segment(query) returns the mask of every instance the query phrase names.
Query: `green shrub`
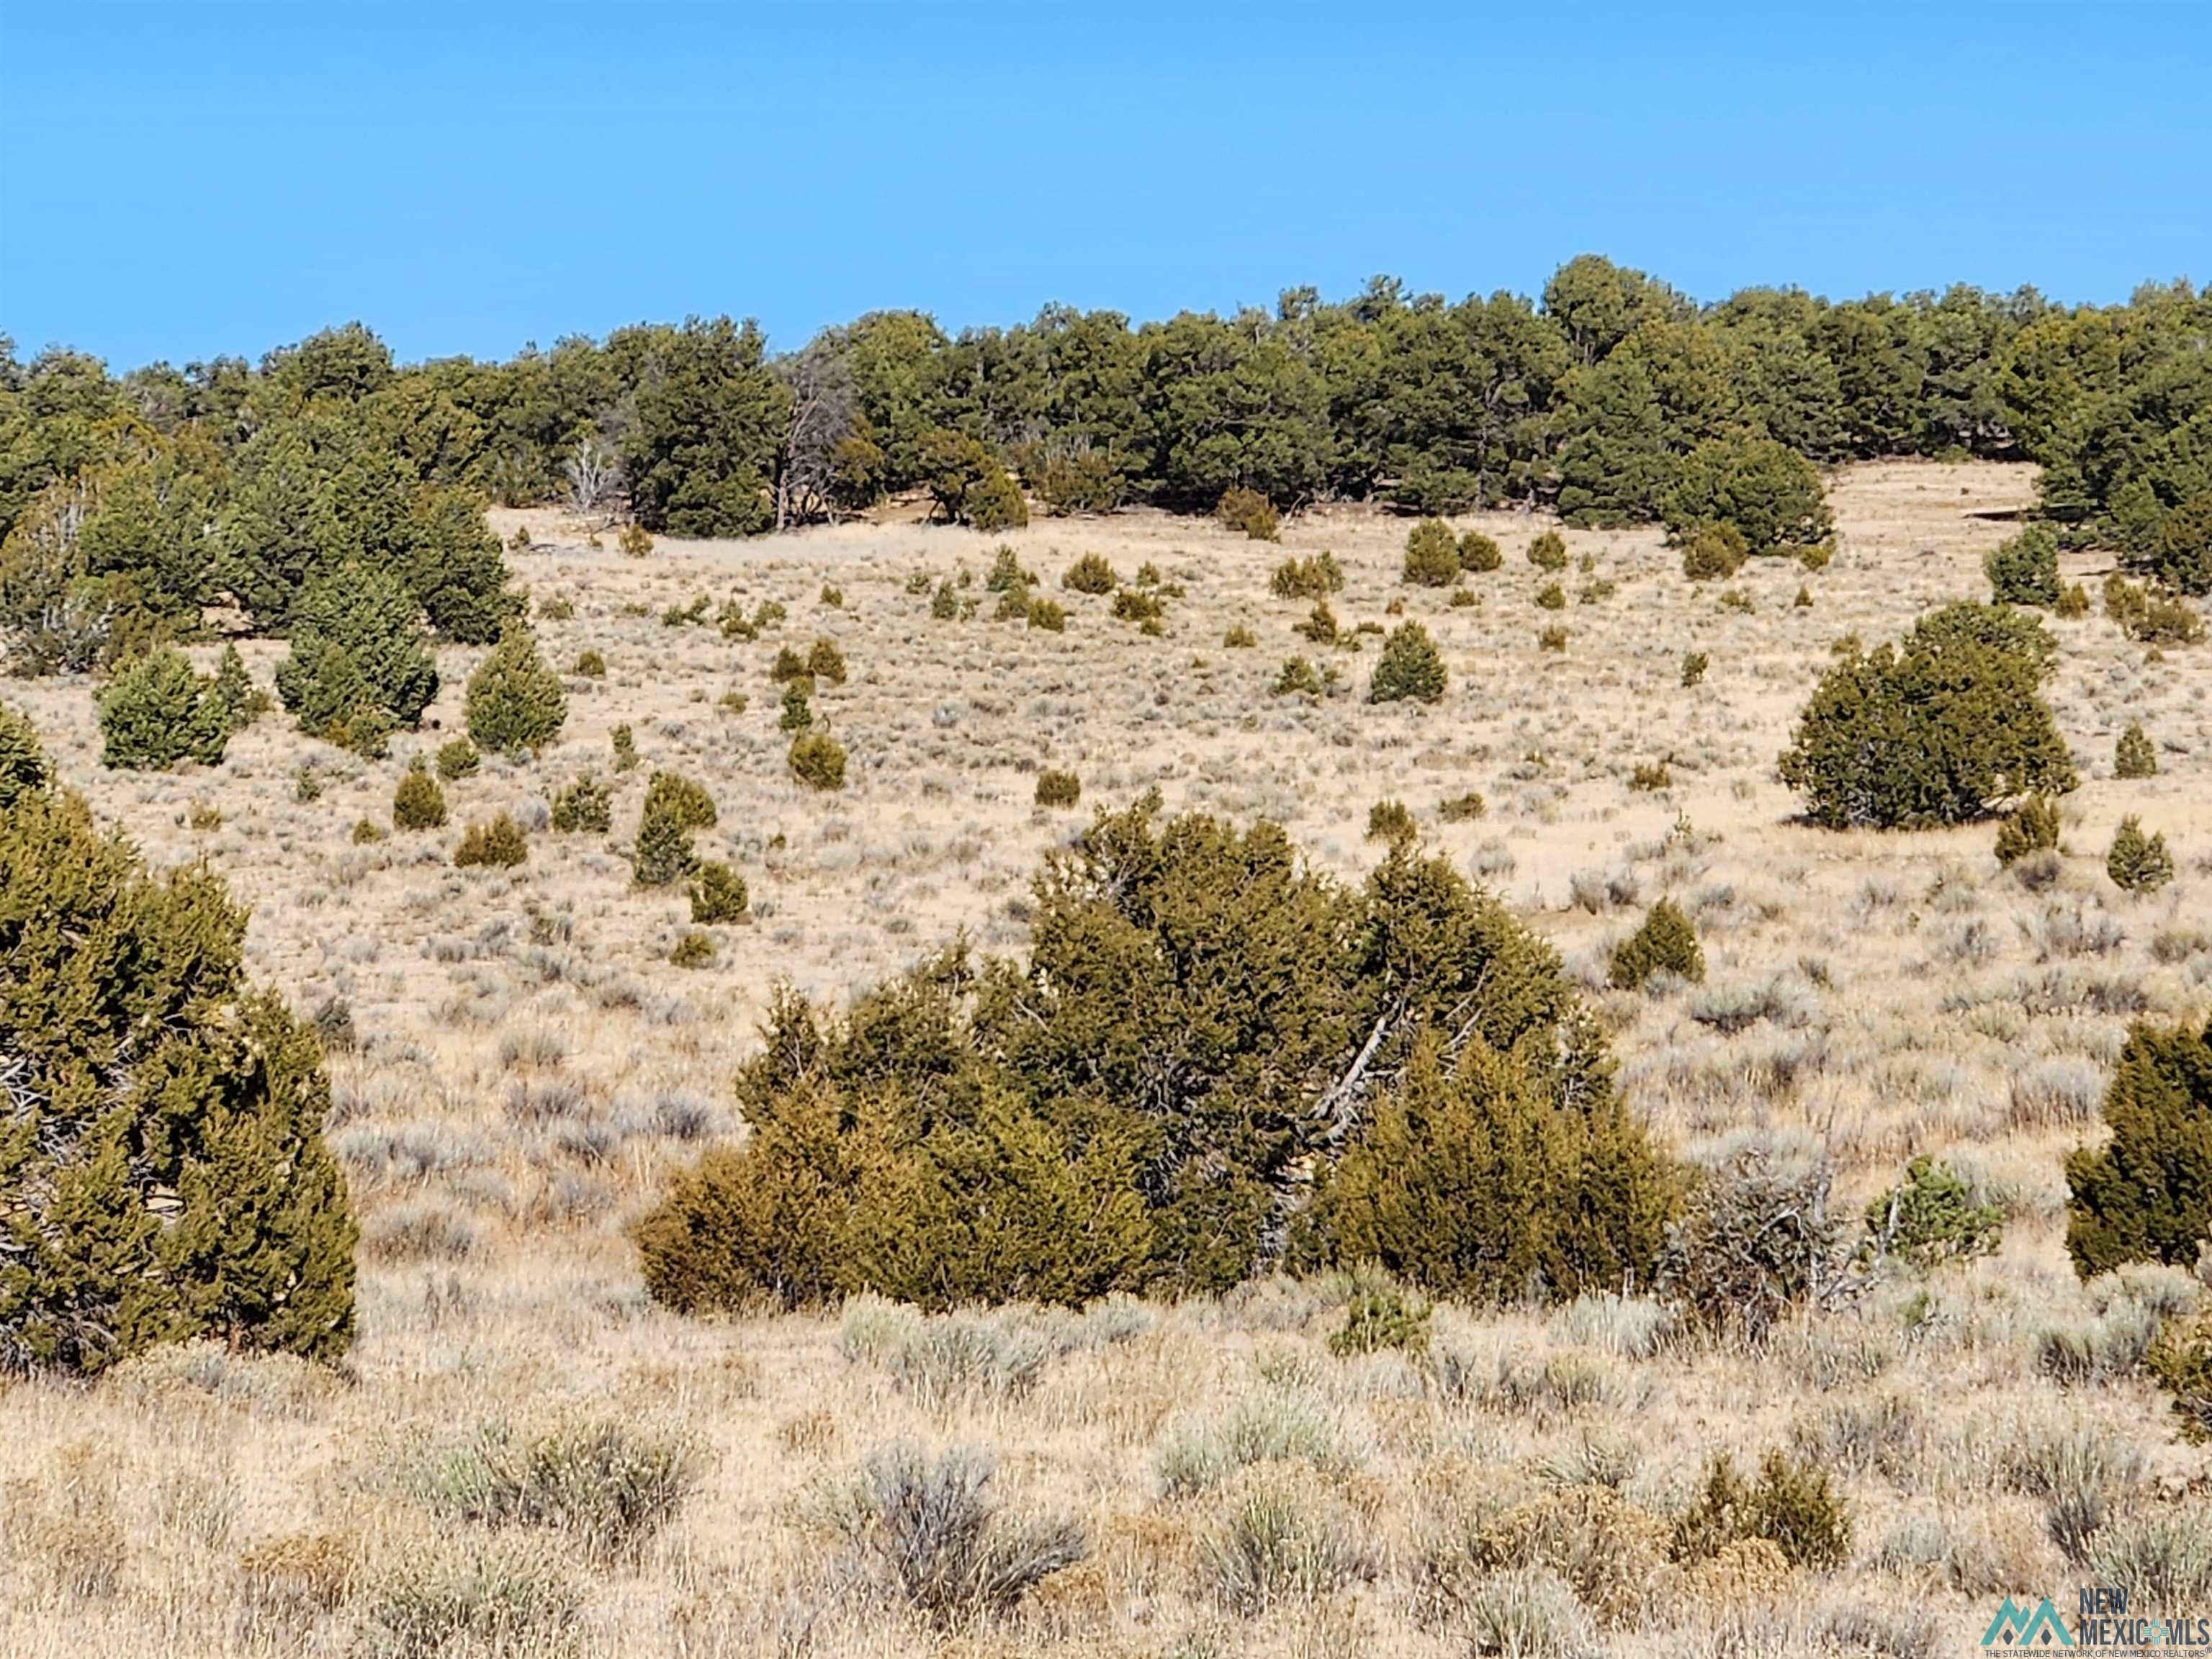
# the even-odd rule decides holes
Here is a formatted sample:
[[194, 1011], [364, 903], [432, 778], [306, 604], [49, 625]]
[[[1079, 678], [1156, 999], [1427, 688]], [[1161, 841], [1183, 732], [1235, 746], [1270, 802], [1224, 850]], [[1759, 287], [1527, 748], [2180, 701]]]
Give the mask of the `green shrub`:
[[1369, 841], [1380, 841], [1392, 846], [1411, 843], [1418, 839], [1419, 830], [1413, 815], [1401, 801], [1386, 799], [1374, 803], [1368, 816], [1365, 837]]
[[592, 776], [579, 776], [556, 795], [551, 804], [550, 822], [555, 830], [562, 833], [606, 834], [611, 828], [611, 798], [607, 789]]
[[655, 770], [649, 780], [643, 808], [645, 814], [665, 813], [685, 831], [714, 828], [719, 822], [719, 813], [714, 799], [704, 786], [678, 773]]
[[1271, 589], [1276, 596], [1286, 599], [1310, 598], [1318, 599], [1343, 589], [1345, 578], [1340, 566], [1330, 551], [1301, 559], [1287, 559], [1276, 567], [1271, 577]]
[[1682, 568], [1686, 577], [1694, 581], [1729, 579], [1738, 573], [1750, 553], [1743, 534], [1734, 524], [1711, 523], [1694, 526], [1683, 541]]
[[588, 648], [579, 653], [572, 667], [572, 673], [580, 678], [593, 679], [604, 678], [606, 672], [606, 665], [603, 654], [596, 649]]
[[1677, 1562], [1692, 1563], [1710, 1559], [1730, 1544], [1759, 1538], [1775, 1545], [1790, 1565], [1817, 1569], [1839, 1568], [1848, 1561], [1852, 1528], [1847, 1510], [1826, 1471], [1813, 1464], [1795, 1464], [1778, 1451], [1770, 1451], [1763, 1460], [1757, 1482], [1743, 1481], [1729, 1457], [1717, 1457], [1709, 1464], [1705, 1483], [1694, 1504], [1677, 1523], [1669, 1553]]
[[1340, 623], [1333, 611], [1324, 600], [1317, 600], [1306, 622], [1294, 626], [1294, 631], [1316, 644], [1328, 644], [1336, 642], [1340, 634]]
[[1049, 809], [1072, 808], [1079, 802], [1081, 789], [1080, 782], [1077, 775], [1070, 771], [1047, 769], [1040, 772], [1035, 787], [1034, 803], [1039, 807]]
[[2001, 866], [2009, 866], [2032, 853], [2059, 848], [2061, 827], [2057, 806], [2040, 794], [2032, 794], [2000, 822], [1996, 840], [1995, 854]]
[[527, 842], [523, 832], [508, 814], [502, 812], [487, 823], [470, 823], [452, 858], [456, 868], [477, 867], [512, 868], [521, 865], [527, 858]]
[[216, 672], [209, 683], [208, 694], [220, 710], [227, 730], [233, 735], [249, 727], [254, 720], [270, 705], [269, 696], [254, 684], [235, 644], [228, 644], [222, 652]]
[[2160, 584], [2183, 593], [2202, 595], [2212, 592], [2212, 489], [2199, 489], [2196, 493], [2165, 512], [2146, 549], [2130, 557], [2130, 567], [2143, 570]]
[[1370, 682], [1369, 702], [1376, 703], [1410, 700], [1432, 704], [1441, 701], [1446, 690], [1447, 676], [1441, 657], [1425, 628], [1417, 621], [1407, 621], [1391, 632], [1386, 641]]
[[843, 684], [847, 678], [847, 663], [842, 652], [835, 641], [826, 639], [817, 639], [810, 648], [805, 665], [805, 672], [817, 681], [831, 684]]
[[1681, 662], [1680, 684], [1685, 688], [1692, 688], [1702, 683], [1709, 665], [1708, 654], [1702, 652], [1689, 652], [1685, 653]]
[[2117, 740], [2115, 753], [2115, 776], [2123, 779], [2136, 779], [2155, 775], [2159, 770], [2155, 749], [2139, 721], [2131, 721]]
[[1665, 790], [1672, 787], [1670, 759], [1654, 763], [1638, 763], [1633, 767], [1628, 787], [1632, 792], [1653, 793]]
[[1027, 526], [1030, 517], [1026, 501], [1015, 479], [1002, 468], [981, 481], [968, 492], [965, 503], [967, 522], [975, 529], [987, 533]]
[[388, 838], [387, 832], [372, 819], [364, 817], [356, 821], [350, 833], [350, 839], [353, 844], [359, 846], [380, 843]]
[[529, 756], [553, 744], [567, 719], [566, 695], [560, 679], [541, 659], [533, 635], [520, 623], [511, 625], [467, 683], [464, 711], [470, 737], [484, 749], [514, 757]]
[[2136, 817], [2130, 815], [2122, 820], [2107, 854], [2106, 872], [2116, 886], [2130, 892], [2150, 891], [2168, 884], [2173, 878], [2172, 860], [2161, 832], [2145, 836]]
[[647, 556], [653, 550], [654, 544], [652, 535], [640, 524], [633, 522], [625, 525], [617, 536], [617, 547], [623, 555], [635, 558]]
[[307, 588], [299, 603], [288, 655], [275, 673], [278, 696], [305, 732], [366, 755], [380, 754], [391, 730], [415, 727], [438, 689], [438, 674], [424, 644], [422, 609], [414, 595], [398, 576], [377, 567], [349, 562]]
[[1408, 1292], [1385, 1274], [1358, 1273], [1346, 1308], [1345, 1323], [1328, 1338], [1330, 1353], [1344, 1358], [1393, 1350], [1417, 1357], [1426, 1353], [1431, 1345], [1432, 1304]]
[[1908, 828], [1959, 823], [1983, 817], [2007, 798], [2069, 790], [2077, 782], [2073, 765], [2039, 690], [2056, 647], [2040, 624], [2016, 611], [1975, 605], [1954, 605], [1923, 617], [1899, 647], [1886, 645], [1869, 655], [1853, 649], [1826, 675], [1801, 717], [1790, 747], [1780, 758], [1783, 780], [1807, 797], [1808, 817], [1826, 828]]
[[2203, 1312], [2168, 1320], [2146, 1357], [2146, 1366], [2153, 1378], [2168, 1395], [2171, 1413], [2183, 1440], [2192, 1446], [2212, 1443], [2212, 1313]]
[[574, 615], [574, 601], [564, 596], [556, 596], [541, 600], [538, 606], [538, 612], [542, 619], [557, 621], [572, 620]]
[[1705, 525], [1727, 525], [1739, 532], [1750, 552], [1759, 554], [1822, 546], [1833, 530], [1832, 517], [1824, 501], [1820, 471], [1805, 455], [1772, 439], [1726, 437], [1701, 443], [1683, 458], [1662, 501], [1662, 517], [1671, 535], [1681, 539]]
[[1242, 533], [1252, 540], [1277, 541], [1279, 535], [1279, 517], [1272, 501], [1260, 491], [1240, 486], [1225, 490], [1216, 503], [1215, 518], [1224, 528]]
[[1564, 590], [1558, 582], [1547, 583], [1535, 595], [1534, 602], [1540, 608], [1553, 611], [1565, 610], [1567, 602]]
[[787, 732], [805, 732], [813, 726], [814, 717], [810, 692], [811, 680], [800, 679], [785, 684], [780, 702], [778, 729]]
[[1011, 1298], [1078, 1304], [1118, 1291], [1223, 1289], [1274, 1259], [1268, 1243], [1291, 1229], [1291, 1265], [1319, 1269], [1369, 1261], [1430, 1291], [1562, 1294], [1649, 1274], [1667, 1211], [1669, 1179], [1619, 1096], [1599, 1032], [1577, 1015], [1556, 956], [1443, 860], [1395, 851], [1360, 889], [1344, 888], [1306, 865], [1275, 825], [1240, 829], [1194, 814], [1161, 825], [1152, 799], [1095, 822], [1047, 859], [1035, 885], [1027, 958], [975, 967], [960, 945], [861, 997], [834, 1020], [787, 992], [770, 1008], [765, 1048], [738, 1079], [749, 1139], [708, 1155], [635, 1230], [652, 1295], [677, 1309], [810, 1304], [867, 1290], [934, 1307]]
[[1458, 549], [1460, 568], [1464, 573], [1486, 574], [1499, 569], [1503, 563], [1502, 550], [1494, 539], [1478, 531], [1470, 530], [1461, 538]]
[[988, 591], [1001, 592], [1018, 592], [1036, 584], [1036, 577], [1021, 566], [1014, 549], [1010, 545], [1002, 545], [996, 550], [993, 566], [986, 579], [986, 586]]
[[125, 664], [98, 696], [98, 713], [103, 738], [102, 765], [111, 768], [159, 771], [186, 759], [211, 766], [222, 762], [231, 731], [226, 712], [181, 652], [165, 645]]
[[2102, 1114], [2111, 1138], [2098, 1149], [2081, 1148], [2066, 1158], [2065, 1171], [2069, 1188], [2067, 1246], [2078, 1272], [2085, 1279], [2134, 1261], [2158, 1261], [2191, 1268], [2212, 1231], [2212, 1030], [2145, 1024], [2131, 1029], [2106, 1091]]
[[2082, 585], [2077, 582], [2067, 586], [2051, 606], [2053, 615], [2063, 619], [2073, 620], [2087, 616], [2091, 609], [2091, 604], [2087, 592]]
[[702, 930], [695, 928], [684, 933], [672, 949], [669, 960], [672, 965], [688, 969], [710, 966], [716, 960], [717, 952], [713, 938]]
[[481, 753], [469, 738], [461, 736], [440, 745], [435, 757], [435, 768], [438, 777], [442, 781], [453, 781], [474, 776], [480, 771], [482, 762]]
[[1233, 624], [1224, 633], [1224, 647], [1229, 649], [1243, 649], [1256, 648], [1257, 642], [1256, 636], [1249, 627], [1243, 624]]
[[793, 776], [808, 787], [824, 792], [842, 790], [845, 783], [848, 757], [843, 744], [823, 731], [808, 731], [794, 739], [787, 757], [787, 765]]
[[1469, 822], [1483, 817], [1486, 811], [1486, 803], [1480, 793], [1471, 791], [1442, 802], [1438, 808], [1438, 816], [1444, 823]]
[[399, 830], [421, 831], [443, 827], [447, 818], [447, 805], [439, 783], [418, 757], [403, 776], [394, 793], [392, 812], [394, 827]]
[[100, 831], [81, 798], [32, 789], [0, 812], [0, 1030], [9, 1054], [9, 1131], [0, 1148], [0, 1191], [7, 1194], [5, 1270], [0, 1270], [0, 1370], [89, 1374], [155, 1343], [209, 1337], [229, 1346], [335, 1359], [352, 1340], [355, 1239], [342, 1173], [320, 1138], [331, 1106], [316, 1034], [243, 976], [246, 916], [204, 869], [151, 875], [125, 839]]
[[1112, 610], [1115, 620], [1138, 623], [1143, 632], [1159, 633], [1164, 617], [1164, 601], [1152, 592], [1123, 587], [1116, 592]]
[[1554, 624], [1540, 629], [1538, 638], [1540, 650], [1565, 653], [1571, 638], [1568, 630], [1562, 625]]
[[1949, 1165], [1922, 1154], [1912, 1158], [1899, 1186], [1870, 1200], [1864, 1212], [1869, 1249], [1887, 1255], [1919, 1272], [1996, 1253], [2001, 1243], [2003, 1212], [2001, 1206], [1975, 1204], [1966, 1184]]
[[52, 769], [34, 726], [27, 718], [9, 705], [0, 704], [0, 811], [3, 811], [26, 794], [46, 789], [52, 781]]
[[2206, 637], [2203, 619], [2177, 595], [2132, 583], [2115, 574], [2106, 579], [2103, 592], [2105, 612], [2133, 640], [2153, 646], [2194, 644]]
[[1705, 969], [1702, 950], [1688, 917], [1670, 900], [1662, 898], [1654, 904], [1636, 932], [1620, 942], [1613, 953], [1608, 971], [1608, 981], [1618, 989], [1637, 989], [1644, 986], [1655, 973], [1664, 972], [1696, 983], [1704, 981]]
[[963, 615], [963, 606], [957, 591], [949, 578], [939, 582], [933, 595], [930, 611], [933, 619], [942, 621], [957, 619]]
[[665, 887], [688, 875], [696, 867], [697, 859], [681, 805], [672, 798], [665, 797], [658, 802], [648, 800], [633, 846], [632, 857], [634, 881], [641, 887]]
[[1295, 656], [1285, 660], [1271, 687], [1273, 695], [1304, 694], [1319, 698], [1331, 689], [1334, 680], [1333, 670], [1327, 678], [1307, 658]]
[[1528, 562], [1539, 569], [1549, 573], [1563, 571], [1568, 567], [1569, 558], [1564, 539], [1556, 530], [1546, 530], [1532, 540], [1527, 552]]
[[1038, 596], [1032, 599], [1028, 607], [1027, 615], [1028, 626], [1032, 629], [1055, 633], [1065, 633], [1066, 612], [1060, 605], [1048, 598]]
[[750, 900], [745, 881], [732, 865], [720, 860], [700, 861], [689, 893], [691, 919], [696, 925], [707, 926], [735, 922], [745, 914]]
[[1095, 596], [1113, 592], [1120, 585], [1111, 566], [1101, 555], [1087, 553], [1079, 557], [1063, 573], [1060, 584], [1064, 589]]
[[631, 726], [625, 723], [615, 726], [611, 733], [611, 744], [615, 770], [619, 773], [635, 769], [640, 762]]
[[1991, 585], [1993, 603], [2048, 607], [2057, 603], [2061, 592], [2057, 562], [2058, 543], [2057, 533], [2046, 525], [2032, 525], [1992, 550], [1984, 559], [1984, 571]]
[[1401, 580], [1408, 585], [1448, 587], [1456, 583], [1461, 571], [1457, 542], [1448, 524], [1439, 519], [1426, 519], [1419, 522], [1408, 534]]

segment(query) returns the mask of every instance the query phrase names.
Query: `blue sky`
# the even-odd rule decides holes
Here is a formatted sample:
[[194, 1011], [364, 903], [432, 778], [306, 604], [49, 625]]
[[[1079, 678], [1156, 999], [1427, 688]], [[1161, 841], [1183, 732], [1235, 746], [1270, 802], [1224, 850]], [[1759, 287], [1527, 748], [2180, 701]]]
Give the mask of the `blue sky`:
[[2166, 4], [1522, 5], [1302, 6], [667, 3], [667, 0], [445, 0], [442, 4], [0, 0], [0, 325], [25, 351], [65, 342], [126, 365], [261, 349], [358, 316], [406, 356], [508, 354], [527, 341], [700, 312], [757, 315], [780, 346], [872, 307], [918, 306], [947, 325], [1020, 320], [1048, 300], [1152, 315], [1271, 302], [1285, 285], [1346, 294], [1379, 270], [1445, 294], [1537, 287], [1560, 260], [1591, 250], [1650, 269], [1704, 299], [1751, 283], [1789, 282], [1837, 295], [1968, 282], [2083, 300], [2118, 300], [2144, 278], [2212, 280], [2212, 0]]

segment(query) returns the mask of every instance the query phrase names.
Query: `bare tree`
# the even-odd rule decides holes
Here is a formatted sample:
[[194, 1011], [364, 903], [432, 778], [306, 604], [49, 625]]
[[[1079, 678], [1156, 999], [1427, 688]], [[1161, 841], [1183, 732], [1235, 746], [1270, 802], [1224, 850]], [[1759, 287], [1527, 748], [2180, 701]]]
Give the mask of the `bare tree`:
[[579, 516], [587, 516], [599, 508], [613, 495], [618, 477], [618, 463], [614, 453], [595, 431], [580, 432], [570, 456], [562, 465], [568, 483], [568, 504]]
[[778, 360], [774, 368], [791, 394], [790, 413], [780, 453], [775, 484], [776, 527], [781, 531], [793, 522], [826, 515], [831, 511], [839, 446], [853, 432], [858, 405], [852, 374], [841, 337], [825, 332], [799, 351]]

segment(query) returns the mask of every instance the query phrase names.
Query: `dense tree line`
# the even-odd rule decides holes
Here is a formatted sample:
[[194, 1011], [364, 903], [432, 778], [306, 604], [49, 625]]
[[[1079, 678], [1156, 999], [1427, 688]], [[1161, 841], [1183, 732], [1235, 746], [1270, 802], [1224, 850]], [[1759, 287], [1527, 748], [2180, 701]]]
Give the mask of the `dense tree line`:
[[2042, 463], [2045, 507], [2070, 535], [2108, 541], [2139, 568], [2189, 592], [2212, 586], [2212, 290], [2147, 286], [2124, 306], [2071, 307], [1968, 289], [1834, 303], [1792, 289], [1752, 289], [1703, 307], [1648, 275], [1588, 255], [1562, 266], [1536, 300], [1506, 293], [1449, 302], [1381, 277], [1343, 303], [1291, 289], [1271, 313], [1188, 313], [1136, 326], [1117, 313], [1048, 307], [1026, 325], [946, 333], [919, 313], [873, 313], [778, 356], [756, 326], [720, 318], [567, 338], [499, 363], [452, 358], [403, 367], [368, 329], [349, 324], [263, 358], [146, 367], [116, 379], [95, 359], [58, 349], [25, 362], [0, 338], [0, 629], [11, 664], [31, 672], [94, 666], [194, 626], [204, 605], [234, 604], [256, 627], [288, 630], [301, 593], [350, 558], [397, 571], [436, 629], [459, 640], [495, 639], [506, 613], [504, 566], [477, 509], [484, 500], [620, 512], [672, 534], [750, 534], [858, 509], [897, 491], [928, 490], [946, 516], [1018, 522], [1027, 497], [1048, 514], [1103, 511], [1129, 501], [1209, 511], [1232, 489], [1287, 508], [1322, 499], [1374, 499], [1429, 514], [1520, 503], [1598, 525], [1679, 518], [1686, 498], [1711, 495], [1714, 458], [1754, 463], [1784, 449], [1820, 465], [1886, 455], [2016, 457]]

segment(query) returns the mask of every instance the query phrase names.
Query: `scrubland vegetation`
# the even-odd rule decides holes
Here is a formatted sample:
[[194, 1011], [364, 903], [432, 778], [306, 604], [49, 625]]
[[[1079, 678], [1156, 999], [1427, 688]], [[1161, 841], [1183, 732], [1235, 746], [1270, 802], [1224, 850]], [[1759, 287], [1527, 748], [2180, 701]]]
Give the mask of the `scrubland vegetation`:
[[949, 341], [919, 317], [874, 315], [782, 359], [727, 322], [626, 331], [501, 364], [399, 367], [356, 329], [243, 365], [106, 375], [52, 353], [0, 383], [0, 1644], [11, 1652], [1327, 1655], [1937, 1654], [1977, 1640], [1996, 1602], [2108, 1583], [2185, 1616], [2212, 1599], [2212, 1356], [2208, 744], [2205, 302], [2181, 287], [2100, 312], [1970, 294], [1838, 306], [1763, 293], [1700, 310], [1638, 274], [1577, 260], [1534, 303], [1287, 295], [1279, 314], [1146, 325], [1069, 313]]

